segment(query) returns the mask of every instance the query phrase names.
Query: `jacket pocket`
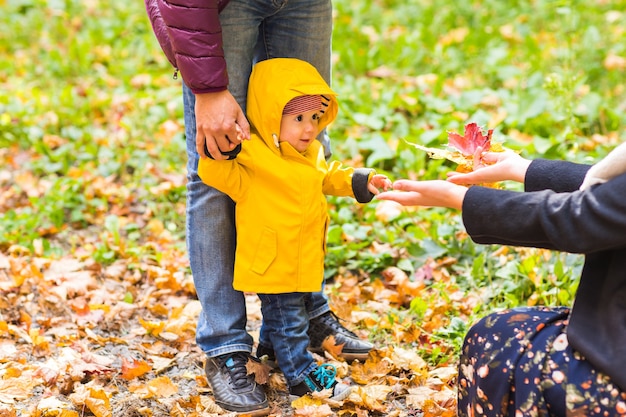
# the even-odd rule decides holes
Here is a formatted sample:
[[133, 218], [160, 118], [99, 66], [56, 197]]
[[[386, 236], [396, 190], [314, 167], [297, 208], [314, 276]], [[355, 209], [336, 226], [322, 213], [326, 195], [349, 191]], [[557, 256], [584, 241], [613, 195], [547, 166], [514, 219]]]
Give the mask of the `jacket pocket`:
[[276, 257], [277, 249], [277, 241], [276, 232], [272, 229], [264, 229], [258, 242], [251, 268], [253, 272], [261, 275], [265, 273]]

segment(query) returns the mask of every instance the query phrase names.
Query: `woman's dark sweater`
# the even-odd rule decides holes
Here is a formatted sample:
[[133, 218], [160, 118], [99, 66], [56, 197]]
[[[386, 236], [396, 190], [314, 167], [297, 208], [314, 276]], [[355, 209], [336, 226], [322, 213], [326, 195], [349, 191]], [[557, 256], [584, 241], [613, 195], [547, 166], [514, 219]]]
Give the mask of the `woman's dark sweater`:
[[483, 244], [498, 244], [542, 248], [585, 255], [585, 261], [567, 330], [569, 343], [600, 371], [608, 375], [622, 390], [626, 390], [626, 174], [619, 175], [607, 182], [583, 191], [577, 190], [590, 166], [561, 161], [539, 159], [532, 162], [526, 174], [524, 193], [476, 186], [469, 188], [463, 203], [463, 222], [473, 241]]

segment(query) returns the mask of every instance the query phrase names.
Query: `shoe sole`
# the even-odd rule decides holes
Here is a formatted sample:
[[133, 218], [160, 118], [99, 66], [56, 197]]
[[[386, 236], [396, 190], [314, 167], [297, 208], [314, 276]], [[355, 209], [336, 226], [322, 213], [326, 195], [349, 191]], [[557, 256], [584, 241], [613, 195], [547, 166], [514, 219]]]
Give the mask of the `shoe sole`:
[[[352, 392], [352, 388], [350, 388], [345, 391], [339, 395], [331, 397], [328, 399], [335, 401], [341, 401], [348, 397], [351, 393]], [[302, 398], [302, 396], [292, 395], [290, 393], [289, 398], [291, 402], [292, 402], [300, 398]], [[310, 393], [308, 394], [304, 394], [306, 395], [310, 395]]]
[[246, 412], [241, 412], [237, 414], [242, 415], [253, 417], [261, 417], [268, 416], [270, 413], [270, 408], [268, 405], [268, 407], [264, 409]]
[[[358, 353], [342, 352], [341, 354], [337, 355], [348, 362], [351, 362], [355, 360], [364, 361], [368, 359], [369, 355], [369, 351], [365, 353]], [[325, 351], [322, 349], [318, 349], [314, 350], [309, 350], [312, 352], [323, 356]]]
[[235, 410], [230, 410], [226, 408], [218, 403], [217, 404], [224, 410], [228, 412], [233, 412], [237, 414], [238, 415], [242, 415], [248, 417], [264, 417], [269, 415], [270, 413], [270, 407], [268, 406], [264, 408], [260, 409], [256, 409], [247, 411]]
[[341, 353], [340, 357], [349, 362], [356, 360], [364, 361], [368, 359], [369, 355], [369, 351], [368, 353]]

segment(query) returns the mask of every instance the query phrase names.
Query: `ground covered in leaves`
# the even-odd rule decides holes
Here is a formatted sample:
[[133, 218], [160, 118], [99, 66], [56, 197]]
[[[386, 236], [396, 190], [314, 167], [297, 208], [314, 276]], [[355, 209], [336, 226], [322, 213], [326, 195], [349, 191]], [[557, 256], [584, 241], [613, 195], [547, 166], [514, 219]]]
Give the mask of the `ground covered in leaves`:
[[[105, 209], [89, 213], [89, 222], [46, 227], [39, 221], [31, 247], [17, 244], [0, 244], [0, 417], [153, 416], [214, 416], [227, 414], [214, 403], [203, 370], [204, 356], [195, 343], [195, 326], [200, 311], [181, 235], [173, 234], [139, 196], [142, 191], [117, 177], [104, 178], [85, 168], [74, 172], [86, 181], [78, 193], [106, 201]], [[348, 364], [335, 358], [336, 348], [316, 360], [336, 364], [340, 376], [357, 387], [343, 403], [332, 402], [322, 396], [304, 398], [290, 404], [282, 375], [266, 366], [251, 367], [259, 381], [266, 384], [274, 416], [396, 416], [446, 416], [455, 415], [455, 350], [444, 341], [431, 338], [432, 332], [448, 324], [446, 312], [455, 309], [455, 315], [471, 312], [472, 303], [457, 290], [446, 269], [446, 261], [424, 265], [411, 276], [392, 266], [375, 277], [342, 269], [325, 286], [332, 308], [348, 327], [378, 346], [366, 361]], [[0, 208], [8, 214], [11, 208], [25, 211], [50, 194], [52, 182], [38, 179], [25, 162], [39, 158], [33, 152], [11, 148], [0, 150]], [[256, 295], [247, 295], [249, 332], [256, 337], [261, 323], [260, 306]], [[172, 190], [184, 183], [184, 176], [164, 175], [155, 169], [152, 173], [162, 179], [158, 190], [153, 188], [153, 198], [161, 190]], [[389, 246], [378, 244], [365, 250], [403, 256]], [[430, 300], [418, 313], [409, 307], [416, 300]], [[423, 359], [422, 353], [438, 351], [438, 361]], [[184, 199], [168, 206], [184, 213]], [[443, 298], [433, 288], [449, 294]]]
[[[186, 258], [180, 253], [159, 265], [143, 265], [135, 270], [124, 260], [103, 267], [81, 257], [78, 249], [73, 255], [54, 260], [35, 256], [15, 247], [0, 255], [0, 352], [0, 416], [209, 416], [226, 414], [213, 401], [203, 370], [203, 355], [194, 343], [195, 326], [200, 306], [194, 295], [190, 277], [179, 270]], [[334, 362], [341, 377], [358, 387], [343, 403], [335, 403], [321, 396], [303, 398], [290, 404], [282, 375], [265, 365], [251, 368], [268, 389], [273, 415], [326, 416], [332, 415], [379, 416], [450, 416], [455, 414], [454, 364], [431, 369], [416, 351], [390, 340], [388, 344], [378, 340], [377, 348], [364, 363], [346, 363], [331, 357], [315, 357], [321, 362]], [[355, 276], [340, 277], [328, 288], [333, 307], [361, 337], [369, 337], [366, 328], [385, 320], [379, 313], [389, 303], [422, 289], [399, 271], [389, 270], [386, 279], [367, 284]], [[261, 323], [260, 307], [256, 296], [248, 294], [249, 331], [255, 336]], [[420, 329], [409, 323], [396, 323], [392, 334], [419, 343]]]

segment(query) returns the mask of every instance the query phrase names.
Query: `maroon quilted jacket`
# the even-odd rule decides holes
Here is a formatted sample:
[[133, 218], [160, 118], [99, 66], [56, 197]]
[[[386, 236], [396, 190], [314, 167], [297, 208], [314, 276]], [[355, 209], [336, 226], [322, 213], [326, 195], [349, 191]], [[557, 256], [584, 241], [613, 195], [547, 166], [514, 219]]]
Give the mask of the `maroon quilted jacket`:
[[147, 12], [154, 32], [162, 49], [173, 66], [179, 70], [185, 83], [195, 94], [220, 91], [225, 90], [228, 85], [228, 75], [222, 45], [222, 34], [219, 14], [227, 4], [229, 0], [144, 0]]

